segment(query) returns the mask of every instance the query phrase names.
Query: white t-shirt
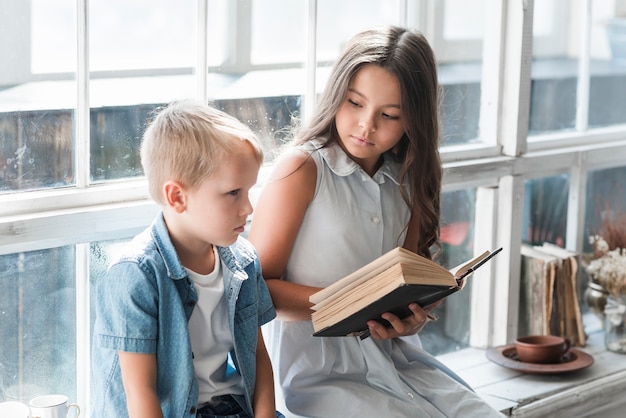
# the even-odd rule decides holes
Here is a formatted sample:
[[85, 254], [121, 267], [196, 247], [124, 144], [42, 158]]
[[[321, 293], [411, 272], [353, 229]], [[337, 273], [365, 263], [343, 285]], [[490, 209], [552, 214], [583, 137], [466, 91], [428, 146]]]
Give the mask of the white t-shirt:
[[226, 394], [244, 394], [241, 376], [237, 373], [231, 373], [230, 376], [226, 376], [229, 351], [234, 348], [233, 337], [229, 325], [226, 301], [224, 294], [223, 276], [221, 262], [216, 248], [214, 245], [215, 265], [214, 271], [207, 275], [202, 275], [187, 269], [190, 277], [194, 282], [196, 291], [198, 295], [198, 302], [188, 323], [189, 332], [193, 354], [193, 363], [199, 386], [199, 405], [208, 402], [214, 397]]

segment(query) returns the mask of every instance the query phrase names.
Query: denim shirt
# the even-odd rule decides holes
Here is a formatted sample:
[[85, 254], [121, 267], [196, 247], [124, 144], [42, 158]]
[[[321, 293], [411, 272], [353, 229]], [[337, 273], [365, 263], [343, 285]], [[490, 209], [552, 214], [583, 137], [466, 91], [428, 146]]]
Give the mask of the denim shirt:
[[[130, 244], [97, 283], [96, 318], [93, 337], [92, 360], [94, 391], [94, 405], [92, 417], [128, 417], [126, 399], [120, 372], [118, 351], [156, 354], [157, 366], [157, 393], [165, 417], [194, 417], [198, 406], [198, 384], [194, 373], [193, 358], [188, 330], [188, 321], [197, 302], [197, 295], [193, 283], [179, 259], [170, 238], [161, 213], [149, 228], [134, 238]], [[224, 288], [228, 309], [228, 319], [234, 342], [234, 349], [229, 354], [229, 365], [227, 373], [241, 373], [245, 394], [236, 396], [237, 401], [252, 416], [252, 401], [256, 377], [256, 352], [258, 328], [276, 316], [261, 270], [256, 251], [248, 241], [241, 237], [230, 247], [218, 247], [218, 252], [224, 266]]]

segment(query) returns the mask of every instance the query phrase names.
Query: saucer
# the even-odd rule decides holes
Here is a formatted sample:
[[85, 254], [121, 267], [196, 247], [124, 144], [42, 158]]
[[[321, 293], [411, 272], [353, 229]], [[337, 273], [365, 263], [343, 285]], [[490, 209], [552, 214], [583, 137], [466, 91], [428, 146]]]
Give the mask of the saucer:
[[558, 374], [572, 372], [588, 367], [593, 364], [594, 360], [592, 356], [582, 351], [575, 348], [570, 348], [561, 358], [559, 363], [551, 364], [526, 363], [519, 360], [516, 351], [514, 344], [504, 345], [505, 346], [492, 347], [486, 351], [486, 357], [493, 362], [501, 366], [514, 370], [530, 374]]

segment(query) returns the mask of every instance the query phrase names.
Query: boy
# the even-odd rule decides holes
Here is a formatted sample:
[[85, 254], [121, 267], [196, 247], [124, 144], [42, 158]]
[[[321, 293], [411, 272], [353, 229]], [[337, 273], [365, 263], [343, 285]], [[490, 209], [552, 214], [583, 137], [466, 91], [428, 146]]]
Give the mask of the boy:
[[263, 155], [260, 146], [251, 131], [233, 117], [203, 104], [189, 101], [171, 103], [157, 115], [144, 134], [141, 150], [141, 159], [151, 196], [163, 209], [150, 227], [134, 238], [97, 284], [96, 322], [94, 327], [93, 362], [95, 393], [94, 417], [210, 417], [226, 415], [241, 417], [270, 417], [283, 416], [275, 411], [273, 379], [270, 361], [260, 332], [260, 326], [273, 319], [276, 315], [262, 275], [256, 251], [241, 235], [252, 207], [247, 193], [256, 182]]

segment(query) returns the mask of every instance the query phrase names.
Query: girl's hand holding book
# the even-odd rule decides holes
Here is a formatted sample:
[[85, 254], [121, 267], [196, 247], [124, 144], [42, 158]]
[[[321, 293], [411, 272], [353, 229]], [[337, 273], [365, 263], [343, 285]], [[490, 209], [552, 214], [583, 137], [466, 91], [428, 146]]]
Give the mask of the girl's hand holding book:
[[375, 339], [379, 340], [399, 337], [413, 335], [421, 331], [429, 321], [436, 320], [437, 317], [431, 313], [435, 309], [444, 301], [442, 299], [422, 309], [418, 304], [412, 302], [408, 307], [414, 314], [402, 319], [392, 313], [386, 312], [381, 317], [390, 323], [392, 327], [387, 327], [378, 321], [372, 320], [367, 322], [370, 336]]

